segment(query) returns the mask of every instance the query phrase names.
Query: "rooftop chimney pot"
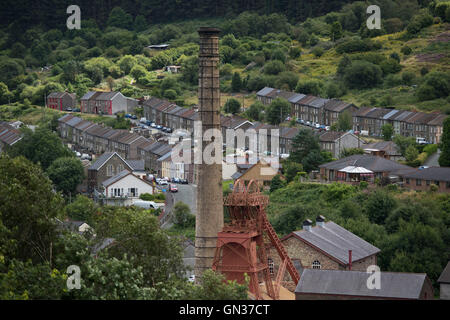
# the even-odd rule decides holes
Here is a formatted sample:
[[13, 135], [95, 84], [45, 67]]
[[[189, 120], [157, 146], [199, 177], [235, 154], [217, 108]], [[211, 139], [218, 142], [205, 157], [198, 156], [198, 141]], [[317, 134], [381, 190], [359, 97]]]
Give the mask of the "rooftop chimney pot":
[[316, 217], [316, 226], [324, 227], [325, 223], [325, 219], [326, 220], [324, 216], [322, 215], [318, 215], [320, 216]]
[[311, 230], [312, 222], [310, 219], [306, 219], [303, 223], [303, 230], [308, 231], [310, 231]]

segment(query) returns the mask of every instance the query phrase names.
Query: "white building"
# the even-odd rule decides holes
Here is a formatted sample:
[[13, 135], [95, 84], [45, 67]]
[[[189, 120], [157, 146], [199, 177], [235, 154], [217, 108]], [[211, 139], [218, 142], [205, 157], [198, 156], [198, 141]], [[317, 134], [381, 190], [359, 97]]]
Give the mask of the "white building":
[[129, 170], [124, 170], [115, 176], [108, 179], [102, 183], [104, 188], [104, 195], [106, 199], [110, 199], [114, 198], [121, 199], [119, 198], [133, 199], [138, 198], [141, 194], [145, 193], [154, 194], [154, 188], [151, 182], [144, 180], [132, 174]]

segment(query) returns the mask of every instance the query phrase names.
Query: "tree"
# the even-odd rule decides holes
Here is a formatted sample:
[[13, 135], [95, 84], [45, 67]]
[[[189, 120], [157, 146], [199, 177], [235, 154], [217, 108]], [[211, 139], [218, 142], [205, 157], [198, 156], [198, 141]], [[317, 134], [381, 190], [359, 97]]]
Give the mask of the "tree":
[[270, 124], [275, 125], [276, 125], [284, 121], [284, 118], [289, 115], [290, 109], [290, 103], [285, 99], [279, 97], [275, 99], [274, 99], [270, 105], [268, 107], [267, 116], [267, 120]]
[[270, 193], [271, 193], [279, 189], [284, 187], [285, 186], [285, 182], [281, 179], [279, 173], [272, 178], [270, 186]]
[[405, 158], [407, 162], [412, 162], [417, 159], [417, 158], [419, 154], [418, 150], [412, 145], [411, 145], [407, 147], [405, 151]]
[[264, 65], [264, 73], [271, 75], [276, 75], [280, 73], [281, 72], [285, 71], [285, 66], [282, 61], [276, 60], [271, 60]]
[[142, 267], [145, 286], [153, 287], [159, 282], [166, 282], [174, 278], [182, 279], [185, 269], [182, 260], [182, 251], [178, 239], [167, 235], [164, 230], [160, 229], [158, 218], [145, 210], [132, 207], [128, 208], [122, 207], [102, 207], [100, 214], [95, 216], [96, 234], [99, 239], [106, 238], [115, 238], [115, 245], [108, 249], [110, 256], [118, 259], [122, 259], [124, 254], [133, 259], [132, 264], [135, 268]]
[[0, 82], [0, 104], [2, 104], [9, 103], [12, 98], [13, 98], [13, 94], [9, 91], [8, 86], [2, 82]]
[[7, 259], [16, 258], [23, 261], [30, 259], [36, 263], [48, 262], [50, 258], [51, 244], [56, 238], [56, 228], [54, 219], [62, 210], [62, 198], [53, 192], [51, 182], [39, 166], [22, 157], [10, 158], [6, 156], [0, 156], [0, 163], [0, 215], [1, 219], [0, 226], [4, 226], [9, 239], [13, 245]]
[[353, 123], [352, 117], [351, 113], [347, 110], [339, 114], [337, 124], [336, 122], [336, 127], [338, 131], [347, 131], [352, 129]]
[[126, 13], [123, 9], [119, 7], [116, 7], [111, 10], [109, 17], [107, 21], [107, 25], [111, 27], [116, 27], [124, 29], [130, 29], [133, 24], [132, 16], [131, 15]]
[[295, 89], [295, 91], [299, 93], [320, 96], [322, 92], [323, 88], [323, 82], [319, 80], [299, 80], [299, 81]]
[[415, 142], [415, 141], [414, 137], [405, 137], [401, 135], [397, 134], [398, 135], [395, 135], [393, 140], [397, 147], [399, 152], [404, 156], [405, 156], [406, 149], [410, 146], [414, 146]]
[[90, 224], [92, 223], [94, 214], [95, 214], [97, 207], [92, 199], [91, 199], [86, 196], [79, 194], [81, 195], [77, 195], [74, 201], [65, 207], [65, 211], [67, 215], [70, 219], [80, 221], [84, 221]]
[[341, 38], [343, 34], [342, 31], [342, 27], [339, 21], [334, 21], [331, 27], [331, 40], [334, 41], [335, 41]]
[[233, 93], [234, 92], [240, 92], [240, 91], [242, 87], [242, 82], [240, 74], [237, 72], [236, 71], [233, 75], [231, 85]]
[[0, 62], [0, 81], [5, 83], [9, 85], [9, 82], [14, 78], [24, 73], [24, 67], [17, 62], [16, 60], [8, 59], [2, 59]]
[[239, 112], [240, 112], [241, 106], [239, 101], [233, 98], [232, 98], [228, 100], [227, 101], [224, 106], [224, 111], [227, 113], [235, 114]]
[[225, 277], [220, 273], [216, 272], [212, 270], [206, 270], [202, 275], [200, 282], [200, 286], [194, 286], [190, 294], [189, 298], [196, 300], [244, 300], [248, 299], [248, 286], [249, 280], [244, 284], [240, 284], [235, 281], [225, 281]]
[[442, 97], [447, 97], [450, 93], [450, 76], [448, 73], [439, 71], [434, 71], [425, 75], [424, 80], [420, 86], [417, 92], [418, 99], [422, 101], [426, 100], [430, 100]]
[[258, 121], [262, 120], [263, 116], [262, 111], [264, 111], [265, 107], [260, 101], [256, 101], [256, 102], [252, 104], [249, 108], [247, 108], [245, 112], [248, 117], [253, 120]]
[[137, 15], [135, 19], [133, 27], [134, 31], [139, 32], [141, 32], [147, 29], [147, 23], [144, 16], [142, 15]]
[[294, 180], [298, 173], [303, 171], [303, 166], [300, 164], [295, 162], [287, 161], [289, 162], [285, 163], [284, 168], [285, 176], [288, 183]]
[[393, 127], [391, 124], [387, 123], [383, 125], [382, 124], [381, 130], [383, 139], [386, 141], [390, 141], [392, 138], [394, 131]]
[[130, 55], [125, 55], [117, 63], [120, 68], [125, 74], [129, 74], [132, 69], [137, 63], [137, 59], [134, 57]]
[[396, 200], [388, 193], [382, 190], [377, 190], [371, 193], [368, 198], [366, 202], [366, 206], [365, 208], [369, 218], [371, 222], [379, 224], [383, 224], [385, 220], [389, 215], [393, 211], [397, 205]]
[[195, 225], [195, 216], [191, 214], [191, 213], [190, 209], [188, 205], [182, 202], [177, 202], [174, 207], [174, 223], [182, 228], [194, 227]]
[[61, 157], [54, 160], [47, 170], [47, 173], [49, 177], [53, 182], [57, 190], [62, 192], [63, 194], [67, 195], [75, 192], [78, 185], [83, 181], [84, 175], [84, 170], [83, 166], [81, 162], [78, 158], [72, 157]]
[[450, 167], [450, 117], [448, 117], [444, 120], [443, 127], [443, 132], [441, 140], [441, 153], [439, 159], [439, 165], [442, 166]]
[[314, 135], [312, 130], [308, 129], [300, 129], [298, 135], [293, 139], [292, 146], [292, 150], [289, 159], [294, 162], [298, 163], [302, 163], [302, 160], [308, 156], [311, 152], [315, 151], [320, 152], [320, 147], [318, 137]]
[[379, 66], [372, 63], [365, 61], [357, 60], [350, 63], [352, 64], [345, 69], [344, 80], [350, 88], [368, 88], [376, 86], [382, 82], [382, 71]]
[[276, 86], [279, 88], [285, 88], [288, 90], [294, 90], [299, 80], [299, 76], [295, 73], [291, 71], [286, 71], [279, 74], [276, 81]]
[[8, 149], [7, 152], [11, 157], [15, 157], [21, 155], [35, 163], [39, 163], [45, 171], [57, 158], [74, 156], [72, 152], [63, 144], [57, 134], [51, 131], [47, 128], [37, 128], [34, 132], [26, 128], [22, 129], [24, 132], [23, 138]]

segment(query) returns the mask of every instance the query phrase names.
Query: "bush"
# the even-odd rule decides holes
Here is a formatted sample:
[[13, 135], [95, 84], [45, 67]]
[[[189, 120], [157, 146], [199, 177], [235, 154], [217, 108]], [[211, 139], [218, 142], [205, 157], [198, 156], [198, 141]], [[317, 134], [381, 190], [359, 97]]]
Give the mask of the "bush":
[[233, 98], [232, 98], [228, 100], [227, 101], [224, 106], [224, 111], [227, 113], [235, 114], [239, 112], [241, 108], [240, 102], [237, 100]]
[[297, 85], [295, 91], [299, 93], [320, 96], [322, 92], [324, 85], [322, 81], [318, 80], [300, 80]]
[[368, 88], [373, 87], [381, 83], [382, 79], [382, 71], [380, 67], [372, 63], [364, 61], [357, 60], [352, 62], [351, 66], [347, 67], [345, 71], [344, 78], [347, 85], [351, 88]]
[[175, 90], [171, 89], [168, 89], [164, 91], [163, 94], [164, 97], [170, 100], [175, 100], [177, 97], [177, 92]]
[[406, 56], [411, 54], [412, 53], [412, 49], [409, 46], [405, 45], [403, 47], [402, 45], [401, 52], [402, 53]]
[[285, 66], [282, 61], [276, 60], [275, 60], [267, 62], [264, 66], [264, 73], [271, 75], [276, 75], [280, 73], [281, 72], [285, 71]]
[[313, 53], [315, 57], [321, 57], [324, 53], [324, 49], [320, 47], [316, 46], [312, 51], [312, 53]]
[[142, 193], [144, 194], [140, 194], [139, 198], [142, 200], [147, 201], [153, 201], [155, 198], [156, 197], [152, 194], [146, 193]]
[[403, 72], [401, 76], [402, 76], [402, 80], [405, 85], [412, 85], [415, 79], [415, 73], [411, 71], [407, 71]]

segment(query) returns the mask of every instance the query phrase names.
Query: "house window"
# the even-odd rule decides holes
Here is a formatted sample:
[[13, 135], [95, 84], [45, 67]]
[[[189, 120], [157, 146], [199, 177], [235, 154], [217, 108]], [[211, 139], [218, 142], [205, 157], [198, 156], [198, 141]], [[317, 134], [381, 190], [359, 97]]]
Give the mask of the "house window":
[[274, 273], [274, 261], [270, 258], [268, 258], [268, 261], [269, 271], [272, 276]]
[[312, 266], [313, 269], [321, 269], [321, 264], [318, 260], [314, 260], [316, 261], [313, 261]]
[[430, 180], [426, 180], [426, 185], [429, 186], [430, 186], [431, 181]]
[[406, 178], [406, 184], [410, 184], [410, 179], [408, 178]]
[[450, 189], [450, 181], [447, 181], [446, 184], [446, 188], [449, 189]]
[[438, 181], [434, 181], [434, 185], [435, 183], [438, 187], [440, 184], [440, 182]]
[[416, 179], [416, 186], [421, 186], [421, 181], [422, 183], [421, 179]]
[[108, 165], [107, 168], [107, 176], [113, 176], [114, 174], [114, 169], [113, 165]]
[[123, 164], [119, 164], [117, 168], [117, 172], [119, 173], [123, 171], [124, 169], [124, 168]]

